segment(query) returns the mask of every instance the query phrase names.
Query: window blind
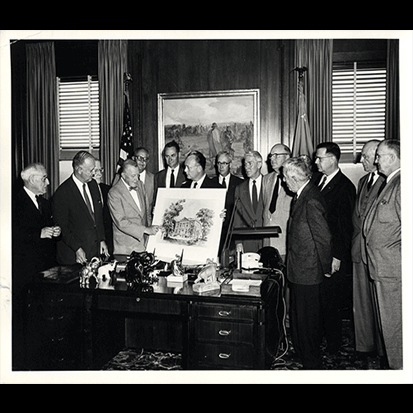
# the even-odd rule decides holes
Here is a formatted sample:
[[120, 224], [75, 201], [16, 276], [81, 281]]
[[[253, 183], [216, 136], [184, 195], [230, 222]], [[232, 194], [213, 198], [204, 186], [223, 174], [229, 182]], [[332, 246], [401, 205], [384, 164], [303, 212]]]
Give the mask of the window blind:
[[86, 149], [90, 151], [93, 149], [98, 149], [100, 145], [99, 120], [99, 82], [88, 76], [86, 81], [70, 81], [57, 78], [57, 82], [59, 103], [59, 109], [58, 111], [59, 125], [60, 149]]
[[333, 134], [332, 138], [340, 147], [343, 154], [352, 154], [354, 159], [365, 143], [371, 139], [384, 139], [385, 135], [386, 80], [386, 68], [358, 68], [355, 61], [353, 67], [348, 69], [333, 69], [332, 92], [333, 127], [332, 125]]

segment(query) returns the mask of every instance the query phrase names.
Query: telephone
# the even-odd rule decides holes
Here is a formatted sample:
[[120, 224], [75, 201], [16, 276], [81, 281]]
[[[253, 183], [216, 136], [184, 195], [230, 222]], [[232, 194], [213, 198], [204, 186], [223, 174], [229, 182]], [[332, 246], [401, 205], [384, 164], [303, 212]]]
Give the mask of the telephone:
[[241, 255], [241, 261], [242, 269], [248, 270], [251, 269], [255, 269], [263, 267], [263, 263], [259, 262], [260, 258], [260, 255], [256, 253], [248, 252], [250, 253], [245, 253]]

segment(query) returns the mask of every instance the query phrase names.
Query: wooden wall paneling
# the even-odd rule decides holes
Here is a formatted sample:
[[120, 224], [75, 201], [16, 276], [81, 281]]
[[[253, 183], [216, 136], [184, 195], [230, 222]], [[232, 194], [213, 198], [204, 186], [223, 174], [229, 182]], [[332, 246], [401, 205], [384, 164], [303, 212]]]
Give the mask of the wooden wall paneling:
[[[129, 41], [129, 53], [132, 60], [131, 73], [134, 80], [131, 106], [135, 144], [144, 145], [151, 150], [151, 159], [148, 169], [152, 171], [158, 171], [162, 166], [157, 165], [157, 155], [162, 148], [158, 148], [157, 118], [157, 93], [164, 93], [212, 90], [241, 89], [260, 88], [260, 150], [265, 159], [273, 143], [282, 141], [289, 145], [293, 119], [291, 107], [295, 105], [295, 98], [292, 92], [292, 76], [289, 72], [292, 68], [293, 41], [269, 40], [149, 40]], [[141, 59], [140, 65], [136, 64], [137, 54]], [[140, 76], [140, 82], [136, 82]]]

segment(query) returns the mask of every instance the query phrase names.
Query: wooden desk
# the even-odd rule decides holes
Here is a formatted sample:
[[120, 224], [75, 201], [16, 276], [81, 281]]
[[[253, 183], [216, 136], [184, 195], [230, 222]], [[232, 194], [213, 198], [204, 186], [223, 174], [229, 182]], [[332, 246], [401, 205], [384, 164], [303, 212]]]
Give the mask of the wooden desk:
[[159, 281], [151, 293], [138, 294], [127, 289], [125, 282], [117, 282], [115, 290], [93, 290], [81, 289], [77, 280], [69, 284], [41, 281], [30, 286], [28, 298], [27, 363], [30, 370], [98, 370], [125, 346], [142, 347], [149, 350], [178, 351], [182, 353], [183, 369], [264, 369], [269, 367], [283, 337], [282, 321], [284, 314], [281, 283], [275, 275], [263, 283], [261, 297], [236, 295], [224, 296], [218, 292], [214, 295], [194, 295], [191, 281], [171, 286], [164, 277], [159, 277]]

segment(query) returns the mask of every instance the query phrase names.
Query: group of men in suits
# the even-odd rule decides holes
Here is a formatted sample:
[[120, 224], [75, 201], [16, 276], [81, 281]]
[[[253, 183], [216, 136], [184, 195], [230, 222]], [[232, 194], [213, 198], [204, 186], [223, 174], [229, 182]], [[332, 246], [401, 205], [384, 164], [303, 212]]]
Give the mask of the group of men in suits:
[[[383, 141], [366, 143], [362, 153], [362, 163], [368, 174], [360, 180], [357, 197], [355, 187], [339, 168], [340, 147], [328, 141], [317, 146], [315, 162], [319, 172], [312, 174], [310, 163], [306, 157], [291, 158], [290, 148], [282, 144], [274, 145], [269, 156], [273, 171], [262, 176], [263, 158], [257, 151], [245, 153], [244, 164], [247, 179], [243, 180], [230, 173], [232, 158], [229, 152], [220, 152], [216, 158], [217, 176], [211, 180], [205, 173], [206, 160], [202, 153], [194, 150], [187, 155], [184, 165], [179, 162], [179, 145], [175, 142], [168, 143], [162, 152], [166, 167], [154, 175], [145, 169], [150, 156], [146, 148], [138, 148], [131, 159], [125, 160], [118, 176], [110, 188], [99, 186], [94, 177], [100, 167], [97, 160], [88, 152], [80, 151], [73, 159], [73, 173], [55, 192], [52, 203], [35, 195], [43, 195], [49, 182], [43, 165], [33, 163], [21, 173], [25, 186], [13, 202], [13, 286], [24, 285], [23, 274], [28, 277], [56, 263], [63, 265], [86, 262], [95, 256], [123, 255], [145, 250], [147, 237], [160, 229], [152, 224], [152, 213], [159, 188], [226, 188], [226, 208], [230, 213], [235, 207], [234, 226], [253, 227], [279, 225], [282, 234], [261, 241], [243, 240], [244, 251], [257, 251], [263, 246], [274, 246], [285, 260], [290, 290], [291, 329], [294, 346], [306, 369], [321, 368], [320, 351], [321, 336], [326, 337], [329, 350], [335, 354], [341, 345], [341, 322], [340, 311], [344, 279], [354, 269], [354, 317], [358, 351], [365, 352], [376, 350], [388, 360], [390, 368], [401, 368], [401, 354], [400, 147], [399, 142]], [[113, 240], [108, 243], [108, 236], [105, 232], [105, 207], [110, 214]], [[223, 221], [223, 236], [229, 229], [229, 212]]]

